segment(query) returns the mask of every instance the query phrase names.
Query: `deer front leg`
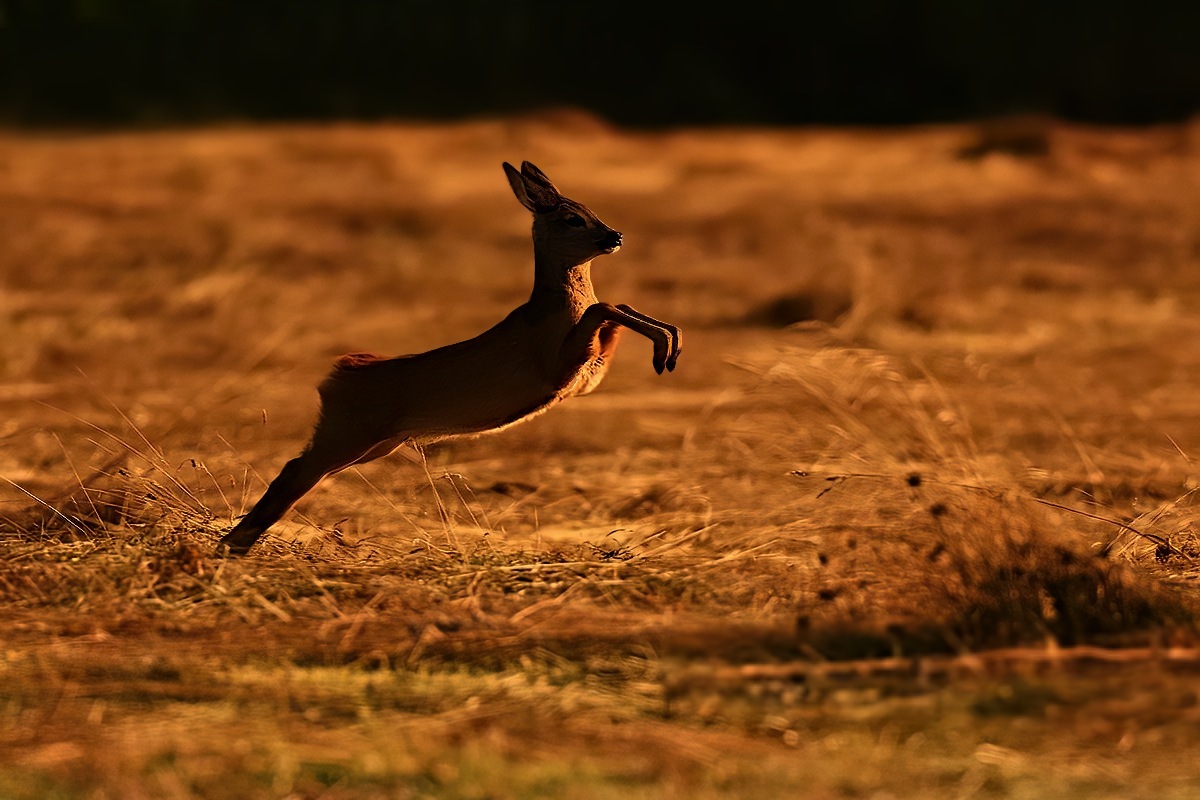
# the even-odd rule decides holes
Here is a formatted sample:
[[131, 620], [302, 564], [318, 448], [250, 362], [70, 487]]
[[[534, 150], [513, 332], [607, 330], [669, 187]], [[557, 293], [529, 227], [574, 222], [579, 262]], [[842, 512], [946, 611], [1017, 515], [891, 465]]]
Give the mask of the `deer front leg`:
[[673, 371], [682, 349], [682, 334], [679, 328], [639, 312], [625, 304], [619, 304], [615, 307], [624, 313], [649, 325], [656, 326], [666, 332], [670, 340], [669, 348], [665, 366], [668, 371]]
[[673, 370], [679, 354], [680, 335], [678, 329], [633, 311], [602, 302], [591, 305], [565, 339], [562, 349], [563, 366], [570, 373], [598, 353], [593, 352], [599, 347], [598, 339], [601, 328], [607, 323], [615, 323], [647, 337], [654, 345], [653, 367], [659, 375], [664, 369]]

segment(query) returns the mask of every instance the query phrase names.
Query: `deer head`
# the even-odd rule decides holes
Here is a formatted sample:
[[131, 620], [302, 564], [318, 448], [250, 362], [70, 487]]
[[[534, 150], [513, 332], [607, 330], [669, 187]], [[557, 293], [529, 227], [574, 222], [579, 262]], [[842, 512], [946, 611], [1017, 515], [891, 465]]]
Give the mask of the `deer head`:
[[600, 255], [613, 253], [622, 245], [622, 234], [606, 225], [586, 206], [563, 196], [543, 172], [530, 162], [524, 160], [520, 172], [506, 161], [503, 165], [513, 191], [520, 203], [533, 213], [533, 234], [536, 260], [563, 269], [568, 269], [587, 262]]

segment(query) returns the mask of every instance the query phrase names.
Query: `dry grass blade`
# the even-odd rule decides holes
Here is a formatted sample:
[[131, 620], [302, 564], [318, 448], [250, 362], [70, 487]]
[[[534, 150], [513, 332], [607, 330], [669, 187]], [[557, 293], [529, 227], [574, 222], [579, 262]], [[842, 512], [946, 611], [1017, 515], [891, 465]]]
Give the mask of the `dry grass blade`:
[[1039, 498], [1034, 498], [1035, 501], [1048, 507], [1054, 508], [1111, 525], [1167, 549], [1170, 553], [1193, 563], [1196, 562], [1194, 558], [1173, 545], [1165, 539], [1155, 534], [1142, 531], [1127, 523], [1065, 506], [1061, 504]]
[[[90, 531], [73, 519], [67, 516], [49, 503], [43, 500], [16, 483], [6, 478], [1, 479], [33, 501], [39, 507], [50, 513], [55, 518], [63, 522], [70, 528], [81, 535], [89, 535]], [[26, 532], [25, 523], [13, 521], [9, 523], [19, 531]]]

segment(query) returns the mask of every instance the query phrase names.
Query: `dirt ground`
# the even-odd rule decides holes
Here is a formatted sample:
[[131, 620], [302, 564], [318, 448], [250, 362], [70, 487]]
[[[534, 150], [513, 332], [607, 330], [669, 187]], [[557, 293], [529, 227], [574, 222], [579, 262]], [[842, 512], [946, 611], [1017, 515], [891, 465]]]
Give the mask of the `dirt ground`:
[[[448, 124], [245, 126], [140, 133], [0, 133], [0, 798], [279, 797], [643, 798], [766, 797], [1197, 797], [1194, 731], [1200, 718], [1196, 583], [1200, 391], [1200, 125], [1103, 131], [1039, 120], [895, 130], [619, 130], [579, 112]], [[499, 164], [528, 158], [625, 236], [625, 247], [592, 266], [598, 295], [681, 326], [685, 351], [674, 374], [654, 374], [649, 342], [628, 335], [603, 387], [503, 433], [402, 452], [327, 480], [244, 559], [215, 559], [212, 547], [306, 440], [316, 412], [315, 386], [341, 352], [412, 353], [471, 337], [527, 298], [532, 272], [529, 214], [513, 199]]]

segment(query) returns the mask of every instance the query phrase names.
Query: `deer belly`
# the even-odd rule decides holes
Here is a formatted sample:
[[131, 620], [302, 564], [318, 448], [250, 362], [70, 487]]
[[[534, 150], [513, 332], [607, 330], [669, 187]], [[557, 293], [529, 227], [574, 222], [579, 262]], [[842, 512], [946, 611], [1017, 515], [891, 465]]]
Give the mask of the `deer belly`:
[[430, 435], [439, 436], [472, 435], [502, 430], [544, 412], [559, 400], [556, 394], [519, 403], [505, 402], [491, 402], [485, 397], [478, 398], [479, 402], [468, 407], [446, 409], [441, 413], [430, 414], [420, 426]]
[[560, 394], [539, 381], [531, 379], [518, 369], [505, 374], [490, 374], [489, 370], [457, 385], [445, 387], [446, 391], [426, 394], [415, 402], [405, 403], [407, 407], [400, 424], [420, 435], [441, 437], [478, 434], [503, 429], [545, 411], [560, 399]]

